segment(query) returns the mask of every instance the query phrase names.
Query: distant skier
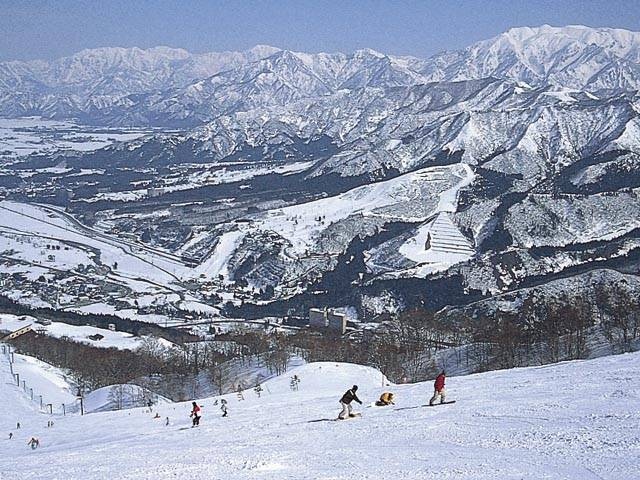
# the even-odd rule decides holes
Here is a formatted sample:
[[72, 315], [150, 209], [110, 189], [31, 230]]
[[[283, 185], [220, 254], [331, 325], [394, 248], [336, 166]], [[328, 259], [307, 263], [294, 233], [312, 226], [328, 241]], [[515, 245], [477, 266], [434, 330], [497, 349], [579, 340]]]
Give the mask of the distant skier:
[[440, 402], [441, 404], [445, 402], [446, 393], [445, 390], [445, 371], [443, 370], [436, 378], [434, 385], [434, 394], [429, 403], [431, 407], [440, 397]]
[[200, 417], [199, 412], [200, 414], [200, 408], [195, 401], [193, 402], [192, 403], [192, 410], [190, 416], [191, 418], [192, 416], [192, 428], [198, 426], [199, 426]]
[[20, 422], [17, 422], [16, 429], [20, 429], [21, 427]]
[[228, 415], [227, 405], [227, 401], [225, 399], [221, 399], [221, 406], [220, 408], [222, 412], [223, 412], [222, 417], [227, 417]]
[[351, 417], [355, 417], [351, 404], [354, 400], [361, 404], [363, 403], [357, 396], [356, 392], [358, 389], [358, 385], [353, 385], [351, 389], [347, 390], [340, 400], [340, 404], [342, 405], [342, 410], [337, 419], [344, 420], [347, 416]]
[[31, 446], [31, 449], [34, 450], [39, 447], [40, 444], [39, 439], [35, 438], [37, 437], [32, 437], [28, 443], [26, 444], [29, 446]]
[[10, 441], [13, 437], [13, 433], [11, 431], [9, 434], [9, 439]]
[[395, 405], [394, 400], [393, 402], [394, 396], [394, 394], [390, 392], [384, 392], [380, 397], [380, 398], [376, 403], [377, 406], [382, 406]]
[[169, 426], [170, 422], [169, 417], [166, 417], [165, 426]]

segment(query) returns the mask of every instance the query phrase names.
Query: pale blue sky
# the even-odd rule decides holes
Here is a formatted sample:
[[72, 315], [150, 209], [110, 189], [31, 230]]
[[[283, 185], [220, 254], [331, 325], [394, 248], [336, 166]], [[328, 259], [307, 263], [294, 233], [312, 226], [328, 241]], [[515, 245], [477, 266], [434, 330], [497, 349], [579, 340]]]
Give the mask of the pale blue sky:
[[375, 1], [353, 0], [333, 1], [283, 0], [279, 1], [127, 0], [0, 0], [0, 60], [50, 58], [67, 55], [82, 49], [103, 46], [137, 46], [145, 48], [160, 45], [181, 47], [194, 52], [247, 49], [257, 44], [265, 44], [301, 51], [350, 51], [367, 47], [393, 54], [406, 54], [425, 57], [442, 50], [461, 48], [475, 41], [491, 37], [513, 26], [522, 26], [582, 24], [592, 26], [607, 26], [640, 31], [640, 0], [471, 0]]

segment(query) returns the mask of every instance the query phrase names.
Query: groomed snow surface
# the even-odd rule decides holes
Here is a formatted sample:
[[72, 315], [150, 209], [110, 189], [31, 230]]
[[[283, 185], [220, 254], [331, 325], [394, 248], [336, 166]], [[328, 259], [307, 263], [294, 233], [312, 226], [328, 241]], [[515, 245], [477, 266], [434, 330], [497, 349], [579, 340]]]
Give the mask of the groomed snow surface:
[[[304, 365], [264, 384], [261, 399], [251, 390], [245, 392], [244, 402], [229, 394], [229, 417], [222, 418], [213, 398], [201, 400], [203, 415], [200, 428], [189, 429], [190, 402], [158, 405], [159, 419], [143, 409], [54, 418], [55, 427], [45, 428], [49, 417], [35, 412], [20, 390], [9, 384], [7, 358], [0, 357], [1, 395], [0, 424], [4, 430], [0, 451], [0, 478], [7, 479], [294, 479], [616, 479], [640, 479], [640, 352], [624, 355], [538, 367], [500, 371], [447, 379], [449, 398], [458, 400], [456, 404], [423, 408], [432, 392], [431, 383], [382, 387], [383, 376], [374, 369], [349, 364], [319, 363]], [[339, 410], [338, 399], [351, 384], [358, 383], [365, 406], [355, 405], [363, 417], [347, 421], [333, 421]], [[397, 394], [396, 407], [367, 407], [386, 389]], [[301, 378], [300, 391], [291, 392], [288, 379], [295, 373]], [[32, 434], [40, 438], [41, 447], [33, 452], [26, 444]], [[6, 437], [18, 419], [23, 423], [11, 441]]]
[[419, 227], [415, 236], [407, 240], [399, 249], [400, 254], [420, 264], [415, 274], [422, 277], [439, 270], [444, 270], [454, 264], [468, 260], [475, 254], [474, 248], [454, 224], [446, 212], [440, 212], [435, 218]]

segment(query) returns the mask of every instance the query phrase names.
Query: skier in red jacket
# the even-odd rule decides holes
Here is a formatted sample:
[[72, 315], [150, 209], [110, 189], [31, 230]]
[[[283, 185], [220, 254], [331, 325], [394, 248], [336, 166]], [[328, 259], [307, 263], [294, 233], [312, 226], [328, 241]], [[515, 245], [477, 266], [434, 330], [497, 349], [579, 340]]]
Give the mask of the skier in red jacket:
[[198, 426], [199, 426], [200, 414], [199, 416], [200, 408], [196, 402], [192, 402], [192, 410], [190, 415], [192, 418], [192, 428]]
[[444, 403], [446, 395], [445, 388], [445, 371], [443, 370], [436, 378], [434, 385], [434, 394], [429, 403], [430, 407], [436, 402], [439, 397], [440, 399], [440, 403]]

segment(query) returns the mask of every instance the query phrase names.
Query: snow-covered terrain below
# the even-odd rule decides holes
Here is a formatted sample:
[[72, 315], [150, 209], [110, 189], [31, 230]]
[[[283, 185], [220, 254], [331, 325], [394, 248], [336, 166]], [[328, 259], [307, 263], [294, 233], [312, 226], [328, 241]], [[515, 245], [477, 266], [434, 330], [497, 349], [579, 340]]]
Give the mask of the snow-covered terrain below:
[[[0, 207], [0, 272], [12, 299], [25, 303], [130, 315], [169, 315], [165, 306], [189, 305], [233, 317], [282, 315], [296, 307], [303, 315], [311, 305], [352, 306], [362, 316], [418, 306], [435, 310], [572, 275], [579, 287], [577, 276], [597, 268], [610, 268], [636, 275], [640, 248], [638, 208], [640, 153], [640, 33], [616, 29], [542, 26], [517, 28], [455, 52], [444, 52], [429, 59], [390, 56], [367, 49], [347, 54], [308, 54], [261, 46], [246, 52], [193, 55], [179, 49], [97, 49], [49, 62], [0, 62], [0, 114], [13, 118], [38, 113], [53, 120], [41, 129], [24, 119], [2, 125], [43, 145], [67, 131], [88, 149], [94, 148], [91, 136], [76, 138], [69, 119], [103, 127], [96, 134], [110, 135], [115, 125], [158, 126], [162, 131], [93, 151], [11, 158], [0, 171], [0, 195], [16, 201], [60, 206], [50, 214], [63, 219], [73, 232], [61, 232], [42, 221], [28, 224]], [[156, 307], [130, 309], [140, 295], [156, 296]], [[386, 310], [384, 298], [396, 298]]]
[[[149, 295], [166, 300], [167, 296], [185, 295], [181, 280], [210, 281], [221, 275], [229, 279], [230, 263], [243, 255], [242, 245], [255, 238], [273, 234], [282, 240], [284, 246], [277, 257], [282, 266], [283, 278], [297, 279], [301, 274], [299, 259], [313, 255], [338, 255], [347, 247], [356, 231], [335, 235], [342, 227], [366, 229], [368, 224], [381, 227], [389, 221], [424, 222], [440, 212], [456, 212], [459, 191], [474, 180], [474, 172], [469, 165], [461, 163], [440, 167], [428, 167], [387, 180], [351, 189], [342, 194], [283, 208], [277, 208], [253, 215], [251, 220], [238, 225], [231, 223], [228, 231], [218, 238], [214, 250], [205, 261], [194, 267], [185, 264], [182, 258], [163, 250], [151, 248], [140, 242], [125, 237], [107, 234], [83, 225], [60, 208], [7, 201], [0, 202], [0, 274], [21, 274], [32, 281], [43, 277], [55, 286], [55, 276], [63, 274], [69, 277], [113, 282], [138, 296]], [[458, 262], [468, 260], [474, 253], [473, 247], [455, 227], [447, 215], [428, 224], [434, 238], [432, 251], [425, 256], [425, 240], [400, 249], [400, 253], [423, 269], [415, 275], [422, 276], [429, 272], [445, 269]], [[91, 303], [98, 303], [96, 312], [117, 314], [130, 317], [122, 308], [117, 312], [89, 294], [82, 293], [83, 300], [79, 301], [77, 292], [71, 286], [60, 288], [63, 293], [56, 297], [57, 306], [84, 312]], [[11, 297], [33, 305], [35, 296], [24, 293], [21, 287], [7, 290]], [[117, 295], [124, 301], [131, 303], [132, 294]], [[197, 306], [193, 310], [206, 310]]]
[[[33, 205], [2, 201], [0, 205], [0, 250], [3, 262], [0, 268], [1, 273], [22, 273], [34, 279], [41, 275], [53, 281], [56, 272], [73, 273], [79, 279], [83, 279], [85, 288], [95, 283], [97, 276], [127, 287], [139, 294], [146, 293], [166, 296], [172, 293], [171, 284], [178, 280], [180, 275], [189, 270], [176, 256], [119, 239], [113, 238], [87, 228], [52, 208], [43, 208]], [[67, 297], [63, 294], [54, 299], [47, 299], [53, 304], [63, 305], [78, 302], [80, 296], [77, 292]], [[94, 276], [87, 275], [88, 269], [93, 269]], [[84, 304], [92, 303], [86, 294]], [[102, 274], [94, 275], [101, 270]]]
[[[189, 429], [190, 403], [158, 405], [159, 418], [143, 409], [54, 418], [54, 427], [46, 428], [48, 416], [35, 412], [20, 390], [8, 384], [6, 357], [0, 358], [1, 398], [0, 425], [6, 435], [18, 420], [23, 428], [13, 431], [14, 439], [0, 439], [0, 475], [4, 478], [124, 479], [213, 478], [238, 479], [374, 479], [398, 476], [407, 479], [638, 479], [640, 468], [640, 353], [636, 353], [590, 360], [449, 378], [447, 382], [448, 398], [458, 400], [454, 405], [423, 407], [432, 393], [431, 383], [383, 386], [384, 377], [374, 369], [349, 364], [317, 363], [304, 365], [264, 383], [261, 399], [252, 391], [245, 391], [243, 402], [229, 395], [229, 416], [221, 419], [217, 397], [200, 400], [203, 416], [199, 429]], [[356, 382], [365, 405], [356, 407], [363, 417], [343, 422], [335, 421], [342, 393]], [[368, 406], [386, 389], [397, 393], [396, 406], [382, 408]], [[295, 373], [301, 380], [299, 392], [291, 392], [288, 379]], [[33, 452], [25, 443], [34, 435], [40, 439], [41, 447]]]
[[[151, 337], [143, 336], [135, 336], [129, 333], [124, 332], [112, 331], [107, 329], [94, 327], [86, 325], [79, 326], [67, 324], [60, 322], [51, 322], [47, 325], [36, 324], [36, 318], [30, 317], [21, 317], [9, 314], [0, 314], [0, 330], [11, 332], [29, 326], [34, 330], [41, 330], [43, 334], [57, 338], [65, 338], [77, 342], [83, 343], [102, 348], [112, 348], [134, 350], [138, 349], [143, 343], [145, 339], [149, 339]], [[157, 339], [164, 346], [169, 347], [173, 345], [165, 339]], [[97, 338], [94, 340], [89, 337], [99, 335], [103, 338]]]
[[441, 212], [431, 221], [418, 228], [416, 235], [405, 242], [399, 249], [399, 253], [420, 265], [414, 274], [419, 277], [440, 270], [444, 270], [454, 264], [468, 260], [474, 255], [474, 248], [453, 223], [446, 213]]
[[90, 127], [79, 125], [71, 121], [59, 121], [36, 117], [25, 117], [21, 118], [0, 118], [0, 159], [14, 158], [23, 155], [53, 153], [61, 151], [90, 151], [99, 149], [116, 142], [130, 141], [150, 133], [149, 129], [134, 128], [116, 129]]

